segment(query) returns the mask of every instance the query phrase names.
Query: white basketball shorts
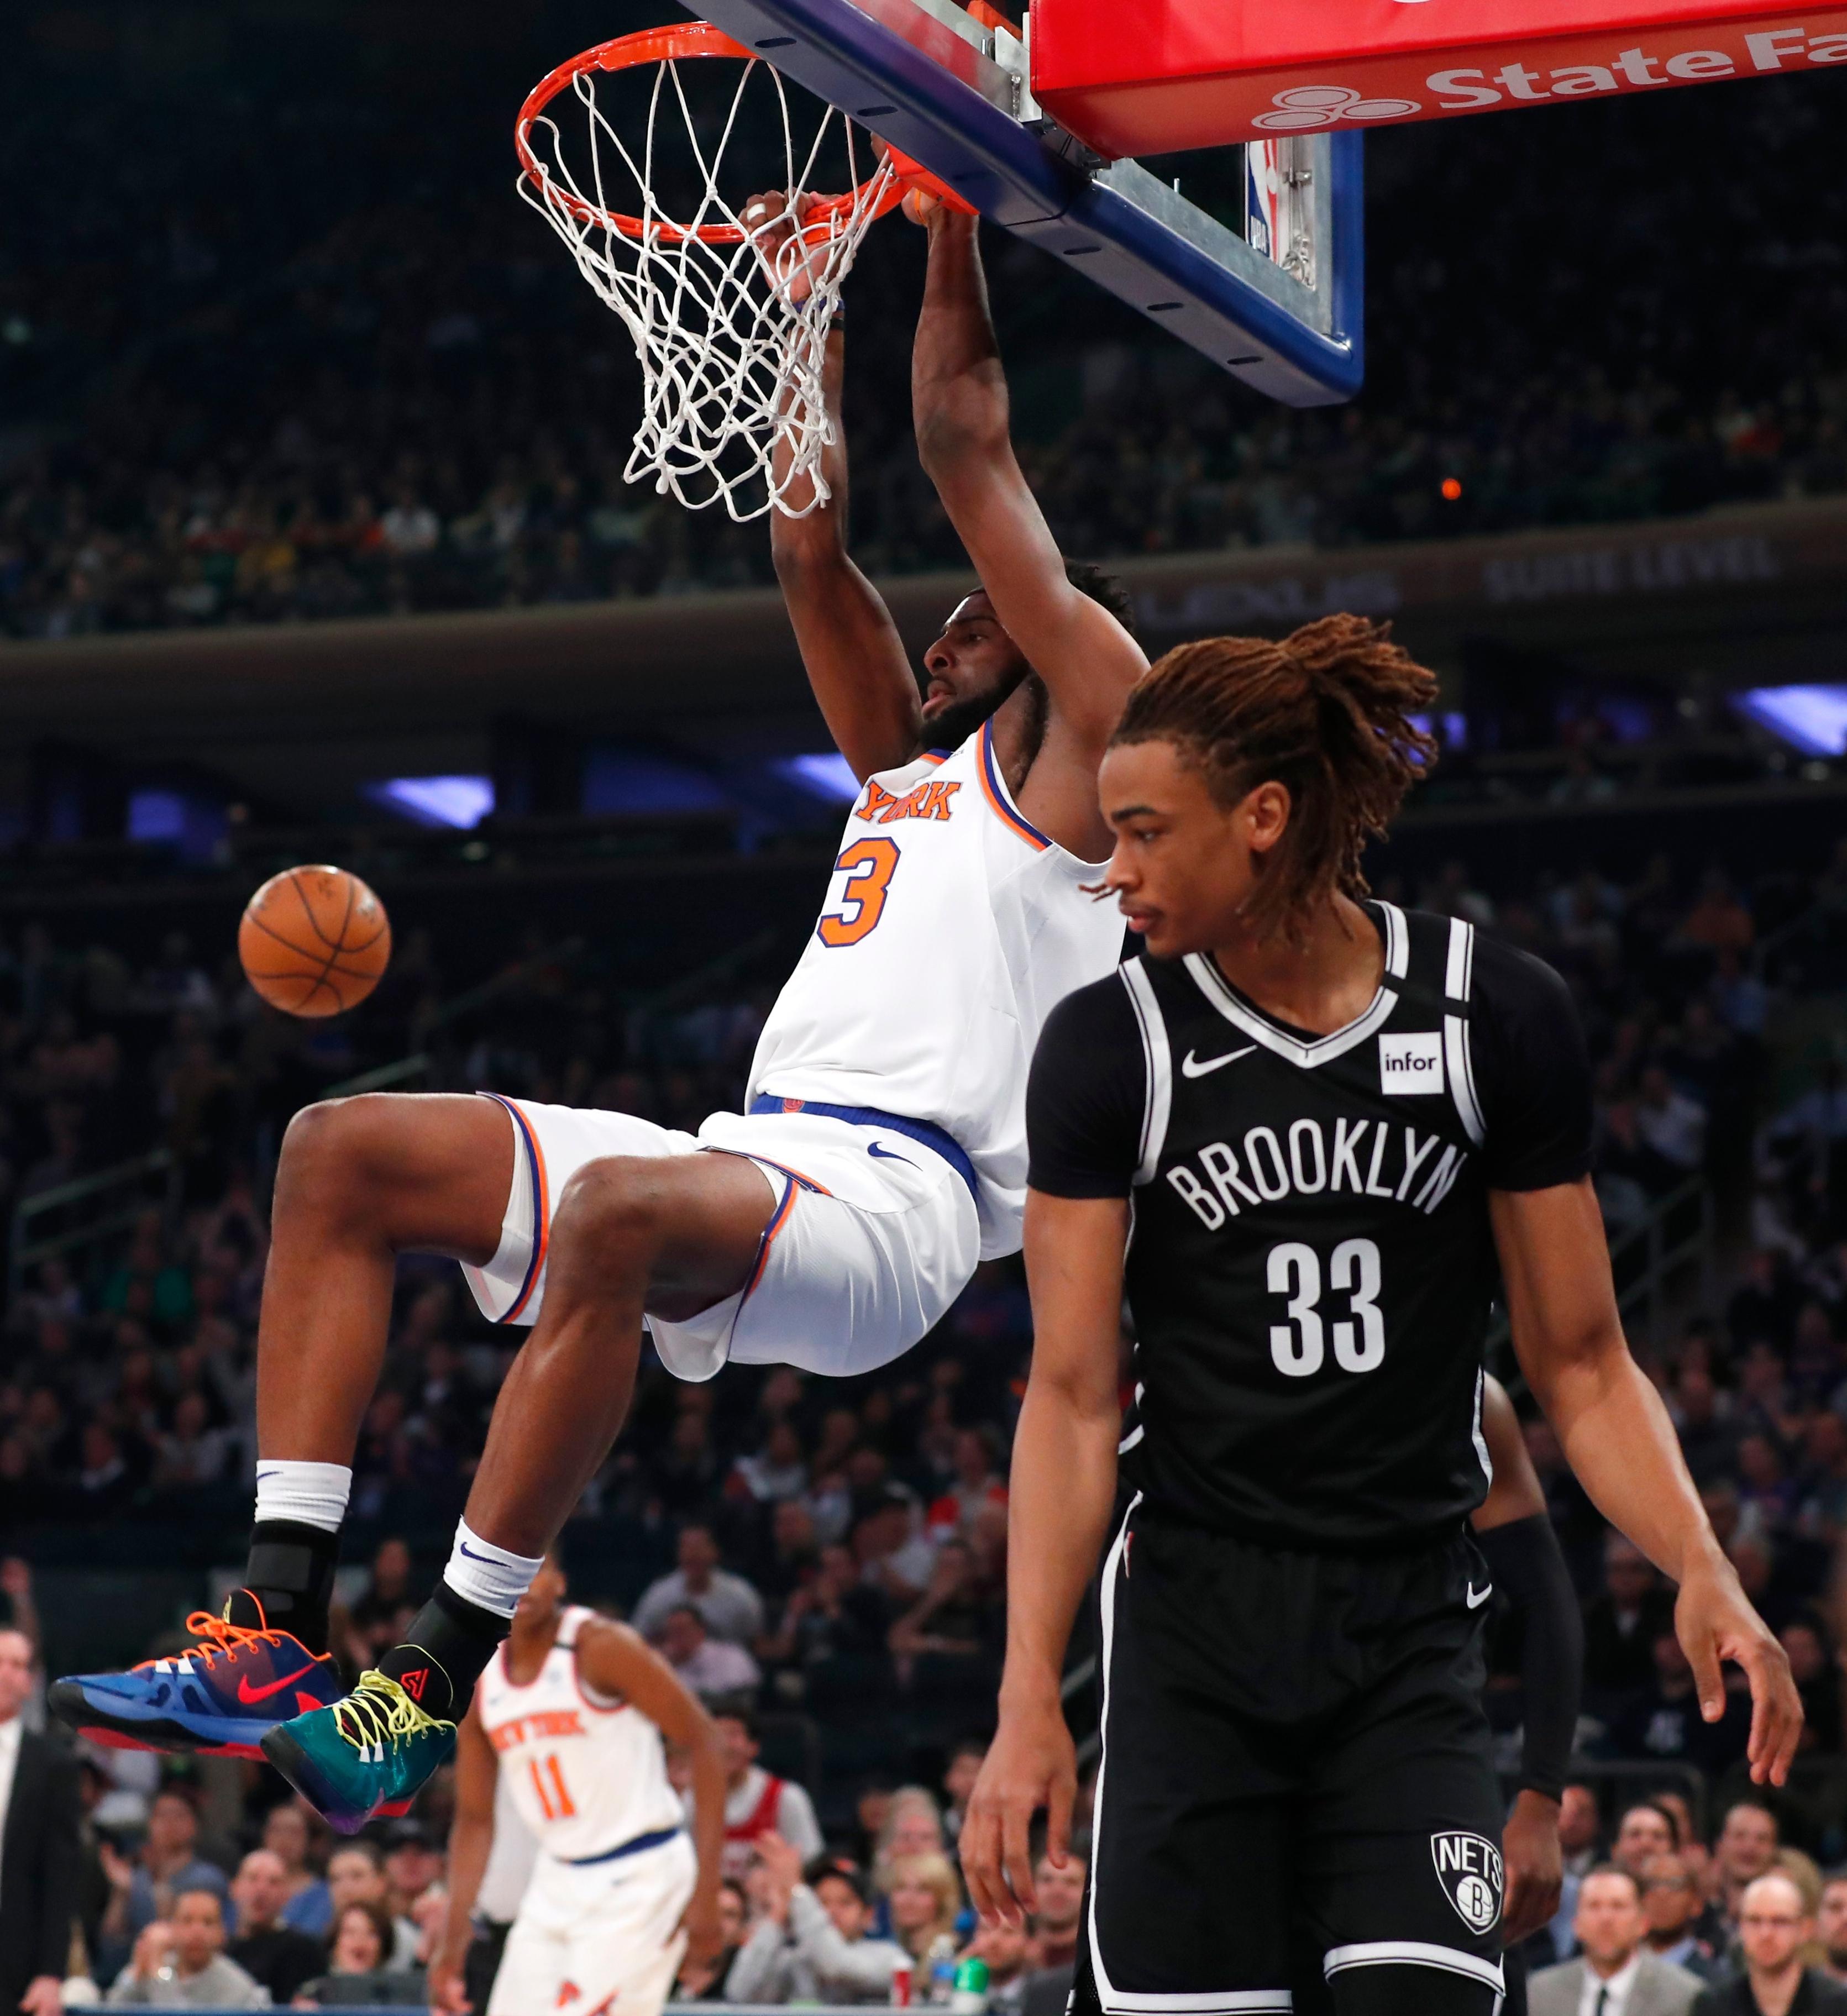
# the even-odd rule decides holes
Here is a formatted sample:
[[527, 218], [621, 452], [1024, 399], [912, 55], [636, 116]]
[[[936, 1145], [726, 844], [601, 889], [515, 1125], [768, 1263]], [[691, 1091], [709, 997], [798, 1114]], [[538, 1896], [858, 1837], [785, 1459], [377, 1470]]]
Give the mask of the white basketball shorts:
[[601, 1862], [568, 1863], [541, 1853], [509, 1932], [488, 2006], [487, 2016], [549, 2016], [554, 2011], [586, 2016], [658, 2016], [673, 1987], [686, 1944], [679, 1922], [693, 1890], [697, 1866], [695, 1852], [684, 1832], [658, 1847]]
[[751, 1160], [765, 1177], [774, 1205], [751, 1276], [742, 1290], [684, 1323], [649, 1319], [656, 1347], [671, 1373], [689, 1381], [710, 1379], [725, 1363], [786, 1363], [824, 1376], [849, 1377], [880, 1367], [910, 1348], [940, 1319], [969, 1280], [980, 1255], [980, 1232], [970, 1173], [945, 1136], [940, 1150], [906, 1123], [851, 1108], [852, 1119], [834, 1118], [794, 1101], [758, 1101], [767, 1111], [711, 1116], [695, 1136], [620, 1113], [501, 1099], [515, 1133], [515, 1170], [499, 1248], [487, 1267], [463, 1269], [482, 1312], [495, 1322], [533, 1323], [542, 1304], [553, 1211], [573, 1174], [598, 1158], [726, 1152]]

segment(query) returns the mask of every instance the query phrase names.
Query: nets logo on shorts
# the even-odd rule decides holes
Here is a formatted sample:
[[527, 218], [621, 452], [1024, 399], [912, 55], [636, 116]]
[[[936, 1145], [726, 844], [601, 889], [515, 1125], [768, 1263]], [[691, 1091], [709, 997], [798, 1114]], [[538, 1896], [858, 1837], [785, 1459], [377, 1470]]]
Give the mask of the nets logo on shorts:
[[1431, 1849], [1437, 1877], [1452, 1904], [1470, 1930], [1478, 1933], [1485, 1932], [1500, 1917], [1503, 1891], [1503, 1865], [1500, 1849], [1485, 1838], [1469, 1831], [1444, 1831], [1431, 1835]]

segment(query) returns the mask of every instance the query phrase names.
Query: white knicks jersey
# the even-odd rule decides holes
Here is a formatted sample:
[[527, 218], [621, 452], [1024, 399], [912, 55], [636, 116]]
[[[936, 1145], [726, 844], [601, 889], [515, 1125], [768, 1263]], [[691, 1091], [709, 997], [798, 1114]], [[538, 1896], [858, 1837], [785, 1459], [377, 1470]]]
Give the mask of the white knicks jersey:
[[1032, 826], [1015, 807], [994, 755], [991, 723], [946, 757], [927, 756], [869, 779], [851, 812], [816, 930], [766, 1021], [752, 1067], [750, 1094], [877, 1109], [940, 1125], [960, 1144], [976, 1171], [984, 1258], [1017, 1251], [1028, 1170], [1024, 1100], [1028, 1070], [1045, 1017], [1068, 993], [1105, 976], [1119, 963], [1125, 929], [1116, 903], [1084, 892], [1101, 880], [1102, 866], [1079, 861]]
[[607, 1701], [585, 1690], [578, 1673], [574, 1648], [578, 1629], [592, 1612], [574, 1605], [565, 1609], [556, 1639], [531, 1683], [517, 1685], [508, 1675], [504, 1643], [481, 1678], [476, 1698], [483, 1726], [499, 1761], [500, 1780], [545, 1855], [567, 1862], [594, 1857], [643, 1835], [681, 1827], [682, 1806], [668, 1779], [664, 1741], [656, 1725], [625, 1702]]

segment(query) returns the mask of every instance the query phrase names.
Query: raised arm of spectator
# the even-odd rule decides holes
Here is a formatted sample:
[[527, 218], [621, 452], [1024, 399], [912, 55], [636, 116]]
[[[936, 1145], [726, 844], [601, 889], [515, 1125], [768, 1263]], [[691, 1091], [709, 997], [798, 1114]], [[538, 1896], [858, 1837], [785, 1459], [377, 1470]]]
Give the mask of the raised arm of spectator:
[[959, 1843], [971, 1900], [985, 1920], [1019, 1922], [1022, 1909], [1036, 1909], [1028, 1835], [1038, 1808], [1047, 1809], [1046, 1852], [1060, 1865], [1067, 1852], [1076, 1786], [1076, 1759], [1060, 1697], [1063, 1661], [1077, 1609], [1095, 1569], [1114, 1503], [1122, 1417], [1117, 1384], [1123, 1264], [1129, 1214], [1125, 1198], [1067, 1199], [1028, 1190], [1024, 1244], [1032, 1291], [1035, 1341], [1028, 1383], [1015, 1438], [1010, 1489], [1008, 1637], [997, 1733], [981, 1770]]
[[428, 1991], [432, 2009], [458, 2016], [470, 2007], [463, 1986], [463, 1971], [472, 1931], [472, 1913], [492, 1845], [498, 1762], [478, 1713], [478, 1697], [459, 1725], [457, 1736], [453, 1815], [448, 1848], [448, 1881], [446, 1921], [428, 1971]]
[[[808, 477], [797, 478], [787, 495], [787, 509], [775, 508], [769, 513], [772, 560], [812, 690], [837, 745], [859, 779], [907, 763], [919, 754], [922, 736], [920, 691], [888, 608], [848, 552], [848, 459], [841, 406], [844, 338], [837, 321], [826, 336], [823, 386], [833, 437], [823, 452], [819, 469], [830, 493], [826, 503], [813, 506], [814, 486]], [[779, 444], [772, 463], [778, 482], [787, 474], [788, 450]], [[747, 217], [758, 203], [781, 200], [765, 195], [746, 205]]]
[[778, 1895], [786, 1895], [788, 1931], [797, 1955], [813, 1973], [824, 2001], [862, 2000], [888, 1994], [899, 1951], [884, 1940], [848, 1940], [841, 1934], [813, 1891], [800, 1881], [802, 1863], [801, 1850], [779, 1836], [771, 1834], [759, 1841], [759, 1852], [768, 1877]]
[[1575, 1474], [1600, 1511], [1680, 1586], [1675, 1629], [1695, 1676], [1702, 1717], [1716, 1723], [1726, 1710], [1723, 1661], [1740, 1665], [1749, 1682], [1754, 1709], [1748, 1753], [1753, 1783], [1784, 1783], [1800, 1735], [1802, 1715], [1785, 1652], [1749, 1602], [1707, 1518], [1660, 1396], [1633, 1361], [1622, 1332], [1598, 1204], [1589, 1178], [1530, 1191], [1490, 1190], [1490, 1210], [1515, 1347], [1522, 1368]]
[[625, 1700], [690, 1758], [694, 1811], [693, 1830], [698, 1867], [694, 1892], [681, 1921], [687, 1938], [687, 1957], [700, 1964], [711, 1960], [722, 1949], [723, 1939], [718, 1910], [726, 1794], [725, 1763], [712, 1719], [664, 1660], [629, 1627], [599, 1618], [585, 1622], [578, 1636], [577, 1655], [579, 1672], [589, 1686], [603, 1694]]
[[920, 458], [992, 602], [997, 619], [1044, 682], [1052, 703], [1047, 747], [1055, 732], [1070, 736], [1093, 771], [1132, 686], [1147, 668], [1146, 656], [1113, 615], [1069, 581], [1064, 558], [1020, 466], [1010, 440], [1007, 391], [979, 257], [977, 219], [942, 206], [930, 214], [928, 272], [913, 351], [913, 415]]

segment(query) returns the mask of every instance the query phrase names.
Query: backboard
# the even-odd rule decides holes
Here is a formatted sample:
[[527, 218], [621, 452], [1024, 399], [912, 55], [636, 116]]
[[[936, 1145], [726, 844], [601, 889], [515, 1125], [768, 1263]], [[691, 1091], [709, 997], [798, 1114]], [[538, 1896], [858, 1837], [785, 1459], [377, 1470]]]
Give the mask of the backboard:
[[1242, 232], [1193, 203], [1131, 157], [1106, 159], [1046, 116], [1032, 94], [1031, 49], [983, 7], [978, 20], [950, 0], [697, 0], [697, 12], [743, 46], [940, 177], [984, 214], [1102, 286], [1266, 396], [1297, 407], [1337, 403], [1354, 396], [1363, 377], [1362, 166], [1357, 132], [1270, 135], [1249, 164]]

